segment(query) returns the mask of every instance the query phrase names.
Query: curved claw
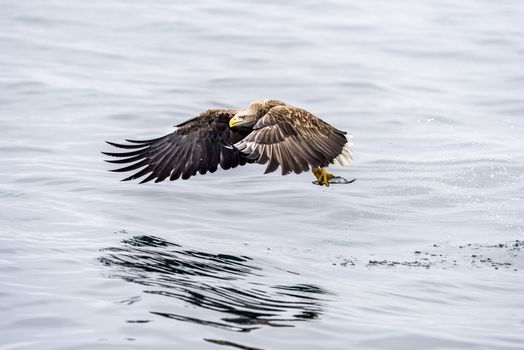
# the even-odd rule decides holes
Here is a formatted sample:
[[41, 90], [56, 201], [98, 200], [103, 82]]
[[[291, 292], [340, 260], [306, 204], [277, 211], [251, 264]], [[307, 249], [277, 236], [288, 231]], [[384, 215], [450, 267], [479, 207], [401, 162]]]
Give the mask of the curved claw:
[[316, 181], [313, 181], [313, 184], [329, 187], [330, 184], [347, 184], [352, 183], [357, 179], [346, 180], [348, 179], [338, 176], [336, 176], [330, 173], [324, 168], [313, 168], [312, 171], [316, 178]]
[[312, 171], [315, 176], [317, 180], [315, 183], [317, 183], [320, 185], [324, 185], [329, 188], [329, 181], [335, 177], [334, 175], [330, 173], [324, 168], [313, 168]]
[[323, 185], [326, 185], [324, 186], [329, 187], [329, 179], [330, 181], [333, 177], [334, 179], [334, 175], [325, 171], [322, 175]]

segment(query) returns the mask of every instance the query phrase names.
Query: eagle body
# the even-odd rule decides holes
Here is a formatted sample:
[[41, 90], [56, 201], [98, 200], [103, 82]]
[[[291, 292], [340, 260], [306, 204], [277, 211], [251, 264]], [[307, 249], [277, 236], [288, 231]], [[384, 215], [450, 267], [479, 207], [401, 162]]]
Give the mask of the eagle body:
[[109, 145], [125, 150], [121, 152], [102, 152], [107, 155], [118, 158], [107, 162], [119, 164], [131, 164], [112, 171], [120, 172], [137, 171], [122, 181], [145, 177], [141, 182], [187, 179], [197, 174], [213, 173], [220, 167], [225, 170], [251, 163], [267, 164], [265, 173], [273, 172], [280, 167], [283, 175], [318, 169], [322, 169], [330, 164], [347, 165], [352, 161], [352, 156], [346, 132], [337, 129], [306, 110], [290, 105], [278, 100], [259, 100], [254, 102], [246, 109], [210, 109], [201, 113], [195, 117], [177, 125], [172, 133], [159, 138], [148, 140], [127, 140], [126, 144], [108, 142]]

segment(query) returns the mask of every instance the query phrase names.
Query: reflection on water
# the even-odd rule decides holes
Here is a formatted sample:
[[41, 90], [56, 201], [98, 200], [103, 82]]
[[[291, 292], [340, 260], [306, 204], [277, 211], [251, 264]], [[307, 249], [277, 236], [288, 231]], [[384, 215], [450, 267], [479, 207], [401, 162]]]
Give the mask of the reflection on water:
[[[171, 319], [240, 332], [249, 332], [262, 326], [281, 327], [292, 327], [294, 322], [316, 319], [322, 313], [321, 296], [330, 294], [318, 286], [306, 284], [284, 285], [267, 285], [263, 283], [264, 278], [263, 269], [257, 266], [251, 257], [222, 254], [215, 254], [185, 249], [181, 246], [158, 237], [143, 235], [123, 240], [121, 246], [102, 249], [103, 255], [99, 258], [100, 262], [112, 269], [110, 276], [149, 287], [142, 292], [176, 299], [206, 309], [223, 313], [218, 322], [185, 315], [164, 312], [157, 310], [149, 310], [153, 314]], [[205, 339], [214, 343], [219, 343], [224, 341]]]

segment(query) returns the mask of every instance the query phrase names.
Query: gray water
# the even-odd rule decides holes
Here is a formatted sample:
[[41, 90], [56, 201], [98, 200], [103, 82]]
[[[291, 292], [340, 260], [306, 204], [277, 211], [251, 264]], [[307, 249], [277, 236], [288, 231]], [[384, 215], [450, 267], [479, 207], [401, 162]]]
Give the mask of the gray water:
[[[524, 4], [520, 1], [327, 1], [247, 2], [2, 0], [0, 10], [0, 349], [524, 349]], [[313, 186], [313, 175], [263, 175], [263, 166], [253, 165], [170, 183], [140, 185], [120, 181], [100, 152], [111, 150], [104, 141], [158, 137], [172, 130], [172, 126], [210, 107], [244, 107], [259, 98], [277, 98], [306, 109], [354, 136], [354, 159], [350, 168], [332, 168], [334, 174], [358, 180], [351, 185]]]

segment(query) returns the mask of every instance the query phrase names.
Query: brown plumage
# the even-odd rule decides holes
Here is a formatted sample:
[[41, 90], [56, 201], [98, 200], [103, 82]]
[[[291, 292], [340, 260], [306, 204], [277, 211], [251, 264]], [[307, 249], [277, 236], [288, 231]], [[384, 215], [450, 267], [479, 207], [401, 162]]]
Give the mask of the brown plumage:
[[250, 163], [268, 164], [265, 173], [274, 172], [280, 165], [283, 176], [291, 172], [300, 173], [311, 168], [322, 168], [331, 163], [348, 164], [351, 160], [351, 154], [345, 132], [339, 130], [318, 118], [306, 110], [289, 105], [277, 100], [260, 100], [253, 103], [245, 110], [225, 109], [210, 109], [191, 119], [179, 124], [173, 132], [160, 138], [145, 141], [127, 140], [128, 144], [107, 143], [127, 151], [117, 153], [103, 152], [107, 155], [120, 158], [108, 162], [120, 164], [133, 163], [128, 166], [114, 170], [118, 172], [140, 170], [123, 181], [136, 179], [148, 175], [140, 183], [152, 181], [160, 182], [166, 179], [175, 180], [179, 178], [186, 179], [197, 174], [214, 173], [219, 166], [225, 170]]

